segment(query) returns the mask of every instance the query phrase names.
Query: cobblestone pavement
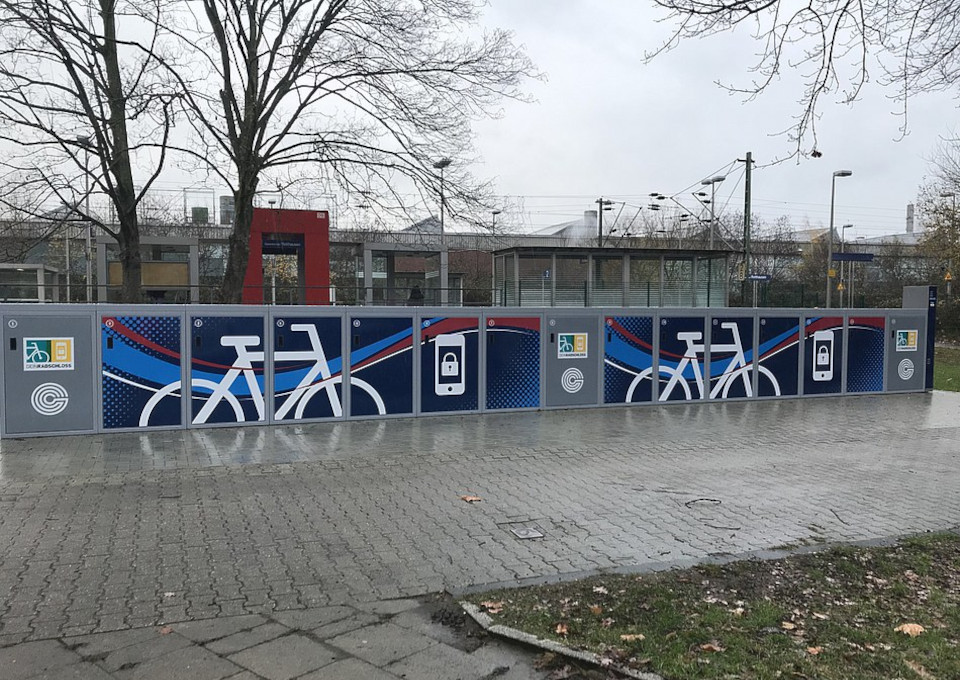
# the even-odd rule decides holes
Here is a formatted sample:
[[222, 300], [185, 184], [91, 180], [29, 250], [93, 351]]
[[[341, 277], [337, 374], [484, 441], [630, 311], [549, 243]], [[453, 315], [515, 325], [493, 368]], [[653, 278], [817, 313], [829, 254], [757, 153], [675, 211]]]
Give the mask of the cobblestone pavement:
[[[544, 412], [2, 441], [0, 450], [0, 645], [211, 618], [280, 612], [413, 596], [471, 585], [745, 551], [807, 541], [859, 540], [960, 525], [960, 394], [930, 394]], [[542, 540], [518, 540], [509, 529], [532, 526], [543, 531]], [[483, 497], [478, 504], [461, 501], [464, 493]]]

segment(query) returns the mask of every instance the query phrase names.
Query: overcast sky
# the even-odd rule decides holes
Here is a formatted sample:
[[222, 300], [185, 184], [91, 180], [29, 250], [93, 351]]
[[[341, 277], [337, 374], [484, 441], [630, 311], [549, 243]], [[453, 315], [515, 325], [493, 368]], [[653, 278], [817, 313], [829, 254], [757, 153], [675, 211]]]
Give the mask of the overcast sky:
[[[774, 135], [789, 126], [799, 110], [800, 82], [787, 76], [756, 101], [746, 103], [714, 84], [718, 80], [741, 86], [749, 84], [749, 68], [759, 47], [746, 32], [687, 42], [645, 66], [644, 53], [659, 46], [669, 27], [655, 22], [663, 13], [647, 0], [490, 0], [483, 23], [512, 30], [548, 80], [528, 85], [536, 104], [506, 103], [502, 119], [477, 124], [477, 145], [483, 161], [476, 174], [496, 177], [496, 191], [503, 196], [524, 196], [524, 227], [536, 228], [578, 217], [600, 194], [643, 206], [650, 191], [681, 195], [690, 203], [689, 188], [724, 169], [749, 150], [760, 165], [791, 153], [793, 146], [787, 137]], [[909, 135], [898, 142], [900, 121], [892, 92], [873, 87], [853, 106], [838, 105], [836, 95], [824, 101], [818, 126], [821, 158], [792, 161], [754, 171], [754, 212], [771, 219], [787, 214], [798, 224], [807, 216], [814, 225], [828, 220], [832, 171], [852, 169], [853, 177], [837, 180], [837, 224], [854, 223], [853, 236], [903, 232], [907, 204], [914, 201], [939, 138], [958, 128], [956, 101], [944, 95], [918, 97], [911, 101]], [[743, 164], [738, 164], [718, 190], [718, 206], [743, 207]]]

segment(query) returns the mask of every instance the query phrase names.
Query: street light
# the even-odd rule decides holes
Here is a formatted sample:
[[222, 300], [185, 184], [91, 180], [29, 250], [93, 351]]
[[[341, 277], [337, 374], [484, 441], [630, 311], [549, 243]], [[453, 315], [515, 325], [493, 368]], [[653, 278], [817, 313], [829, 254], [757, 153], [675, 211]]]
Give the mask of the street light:
[[830, 213], [829, 230], [827, 240], [828, 245], [827, 260], [826, 283], [826, 292], [825, 307], [829, 309], [831, 306], [831, 278], [830, 273], [832, 264], [833, 250], [834, 217], [835, 209], [835, 187], [837, 178], [848, 177], [852, 175], [852, 171], [848, 170], [838, 170], [833, 172], [831, 184], [831, 194]]
[[495, 233], [496, 225], [496, 216], [502, 213], [502, 210], [498, 209], [491, 210], [492, 218], [492, 226], [491, 231]]
[[448, 167], [452, 162], [450, 158], [443, 158], [433, 164], [433, 167], [440, 170], [440, 240], [443, 244], [445, 236], [445, 198], [444, 175], [444, 169]]
[[725, 180], [725, 176], [718, 176], [720, 175], [702, 181], [701, 186], [711, 186], [710, 214], [709, 250], [713, 250], [714, 246], [715, 218], [715, 186]]
[[[945, 192], [940, 194], [941, 198], [952, 198], [951, 227], [951, 248], [956, 245], [957, 233], [956, 208], [956, 192]], [[951, 296], [952, 278], [952, 256], [948, 260], [948, 269], [945, 278], [947, 285], [947, 299], [949, 300]]]
[[[840, 290], [840, 307], [843, 308], [844, 306], [843, 302], [845, 289], [850, 285], [848, 281], [845, 280], [844, 272], [850, 272], [852, 268], [845, 262], [841, 260], [840, 267], [840, 282], [843, 287]], [[845, 232], [848, 228], [852, 228], [854, 224], [846, 224], [841, 226], [841, 239], [840, 252], [844, 254], [845, 248]], [[852, 295], [848, 294], [848, 299], [852, 304]]]

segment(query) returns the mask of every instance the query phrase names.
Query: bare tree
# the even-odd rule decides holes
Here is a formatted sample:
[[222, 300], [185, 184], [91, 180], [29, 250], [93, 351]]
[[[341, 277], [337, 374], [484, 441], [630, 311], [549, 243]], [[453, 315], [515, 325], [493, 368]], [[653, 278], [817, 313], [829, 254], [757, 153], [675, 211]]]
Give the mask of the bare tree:
[[751, 31], [762, 48], [751, 71], [756, 74], [748, 85], [728, 88], [750, 97], [758, 95], [789, 69], [804, 74], [804, 88], [799, 102], [801, 110], [789, 132], [800, 153], [808, 139], [812, 145], [808, 152], [817, 157], [816, 123], [820, 100], [835, 93], [844, 104], [856, 100], [875, 73], [880, 84], [896, 89], [903, 117], [901, 131], [906, 132], [909, 97], [922, 92], [953, 89], [960, 81], [960, 33], [956, 29], [956, 18], [960, 13], [960, 0], [909, 0], [894, 2], [883, 0], [802, 0], [793, 3], [780, 0], [653, 0], [658, 5], [668, 10], [677, 23], [673, 37], [650, 58], [686, 40], [730, 31], [741, 26]]
[[456, 158], [443, 175], [443, 192], [455, 212], [482, 205], [483, 187], [472, 181], [465, 169], [471, 144], [469, 122], [478, 115], [497, 115], [496, 105], [505, 97], [522, 97], [519, 86], [524, 77], [534, 75], [531, 64], [505, 31], [482, 33], [475, 26], [480, 0], [200, 0], [196, 17], [180, 15], [176, 22], [191, 62], [180, 66], [182, 74], [205, 77], [209, 88], [188, 92], [188, 116], [203, 142], [199, 148], [183, 148], [229, 184], [235, 197], [235, 221], [221, 294], [223, 301], [239, 301], [248, 258], [250, 229], [256, 192], [261, 185], [285, 187], [289, 182], [328, 181], [353, 192], [363, 192], [372, 205], [406, 204], [400, 193], [413, 185], [430, 206], [440, 194], [440, 170], [433, 166], [440, 158]]
[[[80, 219], [117, 238], [123, 275], [121, 299], [130, 302], [140, 300], [141, 266], [137, 206], [158, 175], [165, 161], [165, 143], [171, 130], [174, 93], [164, 85], [162, 62], [156, 51], [160, 35], [155, 28], [165, 0], [0, 0], [0, 138], [14, 146], [15, 152], [2, 160], [0, 205], [12, 208], [4, 196], [30, 194], [34, 205], [67, 206]], [[116, 213], [116, 225], [86, 210], [84, 198], [92, 191], [107, 195]], [[135, 159], [146, 165], [146, 180], [135, 185]], [[145, 40], [130, 39], [131, 35], [145, 35]]]

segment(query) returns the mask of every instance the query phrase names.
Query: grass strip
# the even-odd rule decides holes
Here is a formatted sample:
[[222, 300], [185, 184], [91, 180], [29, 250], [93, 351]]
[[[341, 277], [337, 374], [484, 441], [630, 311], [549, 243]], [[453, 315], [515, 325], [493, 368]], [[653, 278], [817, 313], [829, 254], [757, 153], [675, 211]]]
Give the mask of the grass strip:
[[891, 548], [839, 548], [773, 561], [752, 560], [644, 575], [604, 575], [567, 583], [487, 592], [466, 597], [500, 624], [598, 654], [616, 664], [661, 675], [668, 680], [715, 678], [719, 679], [816, 678], [822, 680], [888, 680], [892, 678], [943, 680], [960, 678], [960, 537], [946, 532], [908, 539]]

